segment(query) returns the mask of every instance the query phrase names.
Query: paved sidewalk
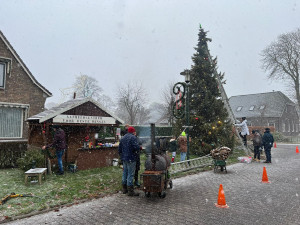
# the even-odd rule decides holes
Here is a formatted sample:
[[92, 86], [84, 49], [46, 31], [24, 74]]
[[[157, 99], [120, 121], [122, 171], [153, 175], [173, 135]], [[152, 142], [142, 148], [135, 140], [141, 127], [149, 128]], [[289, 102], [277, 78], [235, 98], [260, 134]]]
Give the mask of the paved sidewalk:
[[[278, 144], [277, 147], [272, 149], [272, 164], [258, 163], [245, 164], [239, 163], [231, 166], [227, 166], [228, 173], [215, 173], [212, 171], [205, 172], [173, 180], [173, 189], [167, 191], [167, 198], [161, 199], [155, 196], [148, 198], [144, 197], [143, 193], [138, 197], [131, 197], [121, 194], [117, 194], [110, 197], [95, 200], [77, 205], [62, 208], [57, 212], [52, 211], [48, 213], [42, 214], [16, 221], [13, 221], [7, 224], [103, 224], [180, 224], [203, 224], [207, 225], [214, 224], [272, 224], [276, 225], [289, 224], [300, 224], [300, 203], [299, 199], [300, 189], [299, 172], [300, 174], [300, 155], [295, 152], [296, 145], [282, 145]], [[226, 209], [221, 209], [214, 206], [217, 201], [219, 185], [222, 184], [225, 192], [226, 202], [230, 207]], [[266, 184], [261, 182], [264, 165], [266, 168], [269, 180], [272, 183]]]

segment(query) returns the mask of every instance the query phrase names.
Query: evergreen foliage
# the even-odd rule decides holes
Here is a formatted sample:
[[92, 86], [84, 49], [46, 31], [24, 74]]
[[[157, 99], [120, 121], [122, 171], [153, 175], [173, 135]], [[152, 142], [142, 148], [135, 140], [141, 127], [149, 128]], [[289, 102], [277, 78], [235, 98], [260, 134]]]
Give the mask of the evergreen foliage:
[[39, 168], [44, 167], [44, 156], [39, 149], [28, 149], [25, 154], [24, 157], [18, 159], [17, 162], [19, 168], [25, 171], [26, 171], [32, 168], [33, 165]]
[[[226, 146], [232, 148], [234, 144], [234, 137], [232, 129], [232, 124], [229, 123], [227, 111], [224, 106], [219, 89], [216, 76], [219, 76], [223, 83], [224, 74], [219, 74], [215, 73], [217, 66], [217, 59], [215, 58], [211, 62], [207, 42], [212, 40], [207, 37], [207, 33], [200, 27], [198, 38], [198, 44], [196, 48], [195, 47], [196, 53], [192, 56], [193, 64], [190, 71], [191, 79], [189, 88], [190, 92], [190, 125], [194, 127], [190, 132], [190, 136], [192, 140], [190, 148], [191, 153], [201, 155], [208, 154], [211, 149], [222, 146]], [[177, 121], [177, 127], [182, 126], [182, 124], [186, 124], [185, 118]]]

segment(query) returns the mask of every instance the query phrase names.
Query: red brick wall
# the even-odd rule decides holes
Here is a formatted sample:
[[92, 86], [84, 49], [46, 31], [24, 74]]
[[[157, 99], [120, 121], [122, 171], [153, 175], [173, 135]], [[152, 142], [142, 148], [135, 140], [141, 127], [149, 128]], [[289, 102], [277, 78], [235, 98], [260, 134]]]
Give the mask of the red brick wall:
[[[0, 38], [0, 57], [12, 59], [11, 66], [11, 70], [9, 75], [6, 75], [5, 89], [0, 89], [0, 102], [16, 103], [25, 104], [29, 104], [30, 106], [28, 113], [29, 117], [44, 111], [44, 107], [46, 96], [42, 90], [36, 85], [35, 85], [31, 79], [7, 47], [4, 42]], [[28, 138], [28, 127], [27, 123], [24, 123], [23, 130], [23, 138]]]

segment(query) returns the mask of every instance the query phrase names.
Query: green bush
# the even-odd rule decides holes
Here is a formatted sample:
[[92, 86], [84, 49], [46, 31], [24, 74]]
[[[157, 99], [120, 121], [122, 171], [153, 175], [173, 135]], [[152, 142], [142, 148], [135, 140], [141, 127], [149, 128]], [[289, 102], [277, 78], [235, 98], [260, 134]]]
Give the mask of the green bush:
[[36, 167], [44, 167], [44, 156], [41, 152], [40, 150], [36, 149], [28, 149], [25, 153], [24, 157], [18, 159], [17, 162], [18, 167], [23, 170], [26, 171], [32, 168], [32, 167], [34, 163]]

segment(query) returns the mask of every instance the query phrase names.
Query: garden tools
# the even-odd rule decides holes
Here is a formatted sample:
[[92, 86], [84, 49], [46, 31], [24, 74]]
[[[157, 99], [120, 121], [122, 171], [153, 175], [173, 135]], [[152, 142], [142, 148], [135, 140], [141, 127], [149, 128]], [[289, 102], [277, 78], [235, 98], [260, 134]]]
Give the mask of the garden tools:
[[34, 197], [31, 193], [30, 195], [24, 194], [18, 194], [12, 193], [8, 195], [7, 195], [1, 199], [0, 204], [1, 205], [2, 205], [10, 199], [12, 198], [21, 197]]

